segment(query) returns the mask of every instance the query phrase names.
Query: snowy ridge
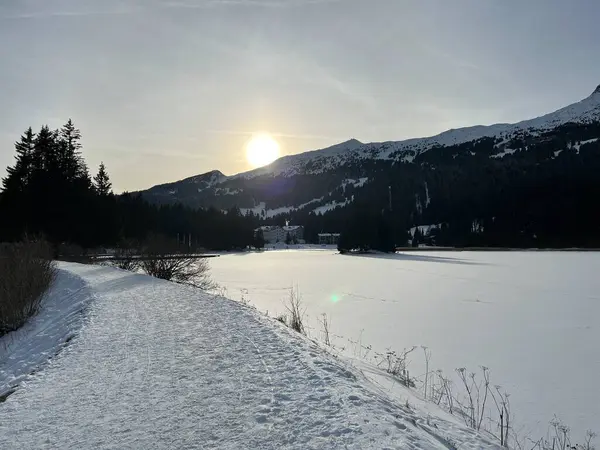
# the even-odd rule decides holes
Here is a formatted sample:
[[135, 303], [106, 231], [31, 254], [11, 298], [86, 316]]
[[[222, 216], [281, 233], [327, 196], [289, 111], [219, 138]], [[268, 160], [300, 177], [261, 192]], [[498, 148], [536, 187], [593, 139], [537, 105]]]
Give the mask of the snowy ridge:
[[218, 170], [214, 170], [207, 173], [198, 176], [192, 177], [184, 181], [189, 181], [197, 184], [200, 183], [204, 183], [206, 187], [211, 187], [224, 181], [228, 178]]
[[[229, 209], [234, 203], [244, 207], [242, 212], [250, 210], [268, 217], [304, 208], [311, 204], [326, 209], [319, 197], [327, 199], [327, 192], [317, 192], [314, 199], [303, 199], [304, 205], [284, 204], [266, 193], [265, 189], [272, 181], [278, 183], [283, 180], [272, 180], [268, 178], [326, 174], [336, 171], [336, 176], [348, 171], [348, 177], [341, 182], [342, 189], [349, 185], [360, 189], [373, 178], [374, 174], [370, 162], [379, 161], [389, 164], [414, 164], [419, 156], [433, 149], [445, 150], [450, 146], [473, 142], [485, 138], [492, 138], [497, 151], [493, 154], [486, 153], [486, 157], [499, 160], [515, 153], [529, 151], [529, 145], [522, 146], [521, 142], [537, 137], [560, 126], [568, 123], [587, 124], [600, 121], [600, 85], [589, 97], [546, 115], [512, 124], [502, 123], [486, 126], [481, 125], [449, 130], [434, 136], [397, 141], [366, 143], [353, 139], [322, 149], [282, 157], [267, 166], [230, 176], [226, 176], [217, 170], [176, 182], [155, 186], [143, 193], [153, 201], [171, 203], [180, 201], [191, 206], [215, 206], [222, 209]], [[452, 149], [451, 158], [460, 158], [463, 150], [467, 155], [476, 156], [474, 149]], [[589, 140], [581, 143], [572, 142], [563, 150], [574, 149], [578, 155], [580, 146], [594, 141]], [[416, 200], [420, 208], [427, 208], [429, 194], [425, 192], [424, 198]], [[261, 202], [268, 204], [272, 201], [278, 205], [285, 205], [272, 210], [265, 210]], [[597, 137], [593, 135], [586, 135], [586, 139]], [[555, 150], [554, 158], [561, 154]], [[336, 206], [326, 200], [331, 208]], [[519, 141], [514, 145], [510, 145], [513, 140]], [[320, 177], [315, 177], [317, 183]]]
[[8, 448], [51, 448], [74, 449], [145, 448], [295, 449], [320, 448], [360, 449], [368, 448], [437, 449], [459, 448], [473, 450], [499, 448], [495, 443], [469, 429], [431, 404], [426, 404], [405, 388], [397, 397], [383, 382], [369, 381], [383, 375], [374, 367], [355, 367], [331, 356], [314, 343], [251, 308], [186, 287], [105, 267], [60, 264], [67, 273], [82, 278], [91, 290], [90, 320], [71, 344], [0, 406], [0, 440]]
[[600, 120], [600, 85], [590, 96], [580, 101], [545, 115], [513, 124], [503, 123], [488, 126], [480, 125], [457, 129], [452, 129], [431, 137], [415, 138], [406, 140], [364, 144], [354, 139], [323, 149], [283, 157], [264, 167], [232, 176], [230, 179], [241, 178], [249, 179], [265, 175], [280, 176], [278, 175], [290, 176], [301, 173], [316, 174], [352, 162], [368, 159], [390, 159], [411, 163], [417, 155], [435, 147], [461, 144], [486, 137], [503, 137], [506, 143], [511, 137], [524, 132], [534, 134], [543, 132], [568, 123], [589, 123]]
[[304, 152], [300, 154], [292, 155], [288, 155], [278, 159], [269, 165], [228, 177], [232, 179], [240, 178], [249, 179], [264, 175], [271, 174], [275, 176], [283, 174], [287, 176], [290, 176], [298, 172], [296, 168], [305, 165], [310, 162], [317, 163], [325, 161], [326, 166], [311, 173], [318, 173], [335, 166], [340, 163], [344, 156], [353, 154], [364, 145], [359, 141], [354, 139], [323, 149]]
[[[227, 180], [227, 176], [217, 170], [214, 170], [209, 172], [191, 177], [172, 183], [163, 184], [152, 187], [150, 190], [161, 189], [166, 189], [166, 193], [171, 196], [179, 194], [179, 187], [187, 185], [193, 185], [197, 192], [201, 192], [209, 188], [213, 188]], [[233, 195], [237, 192], [230, 192], [228, 190], [223, 192], [226, 195]]]

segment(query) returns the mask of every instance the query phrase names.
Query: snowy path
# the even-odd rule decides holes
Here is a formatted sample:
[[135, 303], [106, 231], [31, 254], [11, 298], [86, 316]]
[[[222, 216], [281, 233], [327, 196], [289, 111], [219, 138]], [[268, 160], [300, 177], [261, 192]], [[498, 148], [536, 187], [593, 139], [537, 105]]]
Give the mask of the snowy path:
[[326, 448], [372, 448], [439, 449], [452, 448], [446, 440], [450, 438], [462, 449], [495, 448], [468, 430], [442, 420], [438, 422], [450, 435], [439, 432], [414, 411], [392, 400], [365, 379], [360, 372], [329, 356], [310, 341], [293, 333], [251, 309], [224, 299], [211, 297], [197, 290], [108, 268], [63, 263], [63, 269], [82, 278], [94, 299], [90, 304], [86, 324], [68, 346], [43, 369], [27, 381], [0, 406], [0, 448], [120, 449], [229, 448], [233, 449]]

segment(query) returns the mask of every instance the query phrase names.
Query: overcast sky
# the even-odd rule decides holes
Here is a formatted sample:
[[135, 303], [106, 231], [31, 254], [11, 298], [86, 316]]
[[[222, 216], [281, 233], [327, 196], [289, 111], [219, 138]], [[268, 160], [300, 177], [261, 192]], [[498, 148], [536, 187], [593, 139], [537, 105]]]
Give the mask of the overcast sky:
[[393, 140], [437, 134], [449, 128], [520, 120], [545, 113], [587, 97], [600, 82], [600, 2], [596, 0], [89, 0], [0, 0], [0, 175], [13, 160], [13, 143], [30, 124], [37, 130], [43, 123], [57, 128], [70, 117], [82, 131], [85, 155], [92, 171], [104, 160], [117, 191], [139, 189], [216, 169], [230, 175], [248, 169], [243, 146], [253, 131], [267, 131], [276, 136], [285, 154], [321, 148], [355, 137], [363, 142]]

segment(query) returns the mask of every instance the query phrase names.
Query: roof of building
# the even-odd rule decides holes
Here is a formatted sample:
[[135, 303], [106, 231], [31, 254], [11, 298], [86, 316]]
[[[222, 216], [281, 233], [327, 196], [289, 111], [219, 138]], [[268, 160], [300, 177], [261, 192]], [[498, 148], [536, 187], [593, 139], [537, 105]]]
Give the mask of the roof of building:
[[253, 231], [258, 231], [260, 230], [264, 232], [265, 231], [274, 231], [281, 228], [282, 227], [276, 226], [262, 226], [258, 228]]

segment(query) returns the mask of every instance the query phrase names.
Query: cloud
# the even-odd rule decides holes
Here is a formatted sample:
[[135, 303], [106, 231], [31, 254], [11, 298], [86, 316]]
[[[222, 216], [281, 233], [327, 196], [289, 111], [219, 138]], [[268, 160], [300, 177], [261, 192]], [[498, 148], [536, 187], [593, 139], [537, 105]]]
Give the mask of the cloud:
[[237, 7], [285, 8], [336, 3], [340, 3], [348, 0], [219, 0], [185, 1], [161, 1], [157, 3], [147, 3], [143, 4], [130, 2], [120, 3], [117, 7], [104, 10], [76, 10], [78, 9], [48, 10], [44, 11], [36, 10], [31, 12], [25, 11], [20, 12], [4, 13], [0, 12], [0, 20], [21, 20], [45, 18], [101, 16], [122, 15], [126, 15], [137, 14], [158, 9], [193, 9], [223, 7], [231, 6]]
[[[295, 134], [275, 132], [269, 132], [270, 135], [277, 138], [283, 138], [303, 140], [318, 140], [341, 141], [345, 140], [347, 138], [333, 136], [329, 136], [306, 134]], [[260, 131], [231, 130], [223, 129], [210, 129], [208, 130], [203, 130], [200, 132], [211, 134], [216, 134], [236, 136], [252, 136]]]
[[34, 13], [20, 13], [0, 15], [0, 20], [20, 20], [35, 19], [69, 17], [107, 16], [133, 14], [142, 12], [142, 9], [137, 8], [133, 9], [124, 9], [100, 11], [70, 11], [66, 10], [60, 11], [32, 12]]
[[169, 158], [182, 158], [196, 160], [205, 160], [209, 157], [202, 153], [193, 153], [169, 150], [159, 151], [146, 150], [135, 147], [129, 147], [116, 145], [112, 145], [107, 147], [103, 147], [102, 150], [107, 153], [116, 154], [121, 156], [142, 157]]
[[172, 1], [162, 2], [161, 6], [169, 8], [203, 8], [219, 6], [239, 6], [256, 7], [279, 8], [293, 7], [324, 4], [343, 2], [345, 0], [203, 0], [205, 1], [190, 2]]

